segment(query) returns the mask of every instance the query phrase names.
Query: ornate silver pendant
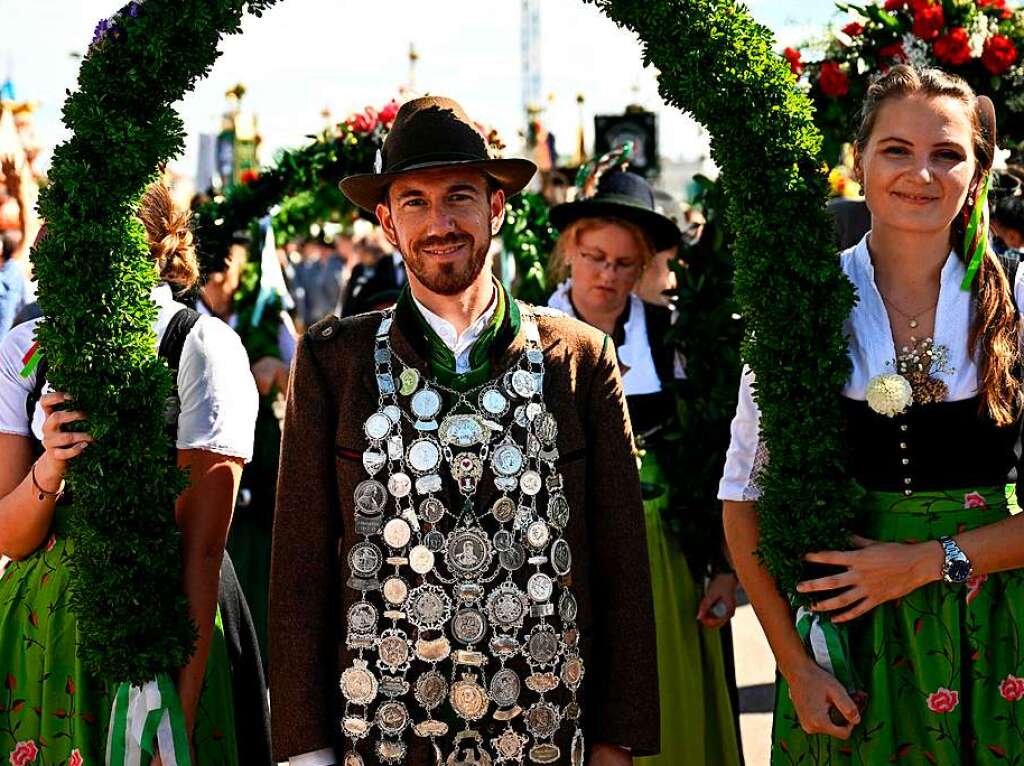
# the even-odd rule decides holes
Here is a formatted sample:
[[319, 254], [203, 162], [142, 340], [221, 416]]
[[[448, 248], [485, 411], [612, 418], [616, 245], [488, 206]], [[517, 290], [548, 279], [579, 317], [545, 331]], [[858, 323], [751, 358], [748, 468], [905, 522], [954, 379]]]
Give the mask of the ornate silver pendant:
[[500, 707], [507, 708], [516, 704], [520, 695], [521, 687], [520, 680], [516, 672], [508, 668], [499, 669], [492, 677], [489, 686], [489, 697]]
[[487, 624], [484, 615], [480, 610], [472, 608], [462, 608], [452, 620], [452, 634], [459, 643], [471, 646], [482, 641], [486, 634]]
[[367, 515], [373, 515], [381, 513], [386, 506], [388, 496], [384, 485], [374, 479], [366, 479], [356, 486], [353, 496], [356, 510]]
[[452, 683], [449, 695], [449, 701], [456, 713], [465, 720], [470, 721], [478, 720], [485, 715], [489, 706], [489, 700], [486, 693], [477, 681], [477, 676], [472, 673], [463, 673], [462, 680]]
[[537, 739], [548, 739], [556, 733], [561, 721], [561, 714], [558, 708], [547, 702], [539, 702], [528, 708], [524, 716], [525, 723], [528, 732]]
[[441, 628], [450, 618], [452, 611], [452, 600], [445, 591], [437, 585], [424, 584], [412, 589], [409, 595], [406, 608], [409, 620], [421, 630], [431, 630]]
[[378, 681], [367, 667], [367, 660], [355, 659], [352, 666], [348, 668], [342, 673], [340, 681], [340, 688], [344, 697], [351, 702], [362, 705], [368, 705], [376, 698], [378, 690]]
[[484, 530], [477, 528], [453, 531], [448, 537], [445, 554], [445, 562], [450, 572], [464, 579], [476, 579], [482, 576], [489, 566], [494, 554], [490, 541]]
[[448, 684], [444, 677], [439, 672], [432, 670], [420, 675], [416, 682], [414, 695], [417, 702], [427, 710], [432, 710], [441, 704], [448, 692]]
[[522, 627], [529, 608], [528, 596], [511, 582], [505, 582], [489, 594], [486, 604], [487, 613], [492, 623], [503, 630], [510, 630]]

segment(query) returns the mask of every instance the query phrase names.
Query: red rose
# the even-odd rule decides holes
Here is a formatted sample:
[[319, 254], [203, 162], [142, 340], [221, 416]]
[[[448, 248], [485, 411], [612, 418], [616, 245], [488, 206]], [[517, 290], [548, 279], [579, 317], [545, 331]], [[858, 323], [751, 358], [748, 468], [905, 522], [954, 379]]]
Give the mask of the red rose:
[[371, 107], [366, 107], [364, 112], [355, 114], [345, 122], [352, 131], [359, 133], [370, 133], [375, 129], [378, 123], [378, 116], [375, 110]]
[[1018, 57], [1017, 49], [1012, 41], [1004, 35], [993, 35], [985, 43], [981, 59], [984, 65], [990, 73], [996, 76], [1004, 74], [1014, 65]]
[[914, 21], [912, 29], [913, 34], [923, 40], [933, 40], [939, 37], [945, 25], [943, 6], [939, 4], [929, 5], [914, 9]]
[[884, 7], [884, 11], [894, 11], [902, 9], [906, 4], [906, 0], [886, 0]]
[[968, 579], [966, 583], [966, 589], [965, 600], [967, 604], [970, 604], [977, 596], [980, 592], [983, 585], [988, 580], [988, 575], [978, 575]]
[[902, 43], [895, 43], [879, 48], [878, 57], [881, 59], [897, 59], [902, 62], [906, 62], [908, 58]]
[[839, 63], [832, 61], [828, 61], [822, 64], [819, 76], [819, 85], [823, 93], [827, 96], [838, 98], [847, 95], [849, 90], [849, 84], [847, 76], [840, 68]]
[[1016, 677], [1012, 675], [1008, 675], [1001, 683], [999, 689], [1001, 696], [1008, 702], [1016, 702], [1024, 697], [1024, 679]]
[[801, 59], [801, 51], [788, 47], [784, 50], [783, 55], [789, 64], [791, 70], [794, 75], [799, 76], [802, 72], [804, 68], [804, 64]]
[[388, 127], [392, 123], [400, 108], [400, 104], [395, 100], [393, 99], [381, 109], [377, 116], [381, 124]]
[[988, 507], [985, 499], [983, 495], [975, 490], [964, 495], [964, 509], [979, 508], [984, 509]]
[[38, 749], [34, 741], [26, 741], [18, 742], [9, 759], [11, 766], [27, 766], [36, 760], [38, 753]]
[[68, 761], [67, 766], [84, 766], [84, 759], [79, 751], [76, 747], [72, 752]]
[[255, 170], [250, 169], [242, 172], [240, 176], [240, 183], [244, 185], [253, 182], [259, 178], [259, 172]]
[[928, 708], [933, 712], [943, 714], [951, 712], [958, 706], [959, 700], [959, 695], [957, 691], [940, 687], [937, 691], [928, 696], [927, 701]]
[[968, 35], [965, 29], [961, 27], [957, 27], [936, 40], [934, 44], [934, 56], [940, 61], [955, 66], [961, 66], [971, 60], [971, 54]]
[[978, 0], [978, 6], [981, 8], [991, 8], [999, 11], [999, 16], [1003, 19], [1007, 19], [1012, 18], [1013, 14], [1012, 10], [1006, 7], [1006, 0]]
[[8, 673], [5, 680], [5, 684], [7, 689], [13, 691], [16, 687], [16, 678], [12, 673]]
[[860, 35], [864, 32], [864, 26], [858, 22], [851, 22], [842, 29], [843, 33], [851, 37], [856, 37]]

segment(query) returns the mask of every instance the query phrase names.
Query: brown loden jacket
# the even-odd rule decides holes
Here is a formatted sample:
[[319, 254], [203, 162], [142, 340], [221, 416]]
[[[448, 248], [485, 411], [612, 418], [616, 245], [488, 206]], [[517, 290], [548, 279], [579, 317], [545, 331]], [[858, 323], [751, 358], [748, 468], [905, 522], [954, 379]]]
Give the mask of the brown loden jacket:
[[[378, 312], [345, 319], [329, 318], [311, 327], [300, 343], [292, 371], [280, 463], [270, 591], [270, 670], [274, 750], [278, 760], [334, 746], [339, 757], [347, 748], [338, 730], [343, 703], [338, 690], [339, 674], [352, 660], [345, 643], [345, 614], [359, 594], [345, 585], [349, 575], [346, 553], [355, 541], [353, 489], [366, 475], [360, 457], [367, 444], [362, 424], [379, 406], [373, 367], [374, 336], [381, 316]], [[559, 463], [572, 513], [565, 536], [572, 549], [572, 586], [579, 603], [580, 648], [586, 670], [582, 696], [584, 733], [588, 743], [605, 742], [629, 748], [639, 757], [659, 750], [659, 707], [655, 635], [645, 528], [635, 454], [614, 347], [599, 331], [568, 317], [537, 316], [546, 365], [544, 401], [557, 418]], [[430, 366], [395, 322], [391, 331], [391, 344], [400, 358], [428, 376]], [[515, 363], [525, 346], [522, 328], [505, 352], [491, 362], [495, 378]], [[434, 758], [409, 730], [409, 765], [434, 764]], [[498, 495], [488, 474], [478, 488], [479, 506], [486, 508]], [[362, 741], [359, 752], [368, 753], [373, 745]], [[568, 741], [559, 743], [568, 763]]]

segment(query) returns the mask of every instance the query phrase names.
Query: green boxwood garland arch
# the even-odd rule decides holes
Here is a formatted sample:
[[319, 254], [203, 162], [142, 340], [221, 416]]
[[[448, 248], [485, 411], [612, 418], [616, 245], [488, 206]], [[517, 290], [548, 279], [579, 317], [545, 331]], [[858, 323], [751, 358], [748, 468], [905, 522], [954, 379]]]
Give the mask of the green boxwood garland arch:
[[[239, 32], [243, 13], [261, 14], [276, 0], [147, 0], [129, 4], [107, 24], [83, 61], [78, 86], [64, 106], [64, 120], [74, 137], [57, 149], [40, 207], [50, 233], [32, 252], [45, 319], [37, 334], [50, 364], [50, 381], [88, 411], [99, 445], [72, 463], [68, 481], [75, 495], [73, 516], [75, 590], [71, 602], [81, 622], [81, 658], [90, 669], [112, 680], [142, 682], [186, 662], [196, 636], [180, 589], [180, 544], [170, 508], [183, 480], [167, 457], [170, 445], [163, 429], [163, 407], [171, 377], [156, 356], [150, 291], [155, 281], [141, 225], [133, 217], [134, 205], [158, 167], [182, 149], [183, 124], [172, 107], [216, 61], [221, 36]], [[763, 559], [784, 590], [791, 592], [807, 547], [843, 546], [854, 506], [842, 461], [837, 395], [849, 371], [842, 328], [855, 296], [835, 257], [823, 204], [827, 192], [810, 103], [796, 88], [788, 67], [772, 50], [772, 34], [732, 0], [587, 0], [642, 39], [645, 62], [658, 66], [661, 97], [711, 129], [713, 157], [721, 169], [731, 227], [736, 233], [736, 292], [748, 325], [744, 356], [757, 372], [763, 436], [771, 455], [760, 504]]]

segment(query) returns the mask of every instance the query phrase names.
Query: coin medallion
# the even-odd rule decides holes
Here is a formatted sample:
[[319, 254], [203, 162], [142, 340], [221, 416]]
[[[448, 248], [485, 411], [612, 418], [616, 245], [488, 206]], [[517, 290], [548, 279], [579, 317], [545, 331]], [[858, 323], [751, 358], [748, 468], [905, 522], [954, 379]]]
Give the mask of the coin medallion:
[[385, 438], [390, 432], [393, 426], [392, 421], [382, 412], [378, 412], [371, 415], [364, 423], [364, 431], [368, 438], [374, 441], [379, 441]]
[[403, 518], [392, 518], [385, 524], [383, 532], [383, 537], [388, 546], [394, 549], [400, 549], [405, 547], [411, 539], [411, 530], [408, 523]]
[[386, 601], [393, 605], [402, 605], [405, 601], [408, 594], [408, 586], [404, 580], [397, 576], [391, 576], [384, 580], [382, 587], [383, 594]]
[[512, 519], [515, 513], [516, 506], [514, 501], [510, 498], [506, 496], [501, 496], [493, 505], [491, 511], [496, 520], [502, 523], [506, 523]]
[[487, 387], [481, 393], [478, 402], [481, 408], [485, 411], [494, 416], [499, 417], [505, 414], [509, 408], [509, 403], [507, 398], [495, 387]]
[[449, 700], [456, 713], [465, 720], [470, 721], [478, 720], [484, 716], [489, 706], [489, 700], [483, 688], [477, 682], [477, 676], [472, 673], [463, 673], [462, 680], [452, 683], [449, 695]]
[[413, 394], [419, 385], [420, 379], [420, 373], [416, 368], [410, 367], [405, 367], [399, 375], [399, 393], [404, 396], [409, 396]]
[[472, 645], [481, 642], [486, 634], [487, 625], [485, 617], [481, 611], [471, 608], [464, 608], [459, 611], [452, 620], [452, 634], [461, 644]]
[[431, 438], [421, 438], [412, 442], [407, 450], [406, 459], [414, 471], [420, 474], [429, 474], [436, 470], [441, 460], [441, 451], [439, 445]]
[[354, 659], [352, 666], [346, 669], [341, 675], [340, 684], [341, 691], [346, 699], [356, 704], [364, 705], [369, 704], [377, 697], [378, 683], [374, 675], [367, 668], [367, 660]]
[[445, 553], [445, 562], [450, 572], [466, 579], [474, 579], [482, 575], [493, 557], [493, 552], [488, 536], [480, 529], [474, 529], [456, 530], [450, 534], [447, 541], [447, 549]]
[[511, 380], [511, 386], [515, 393], [522, 398], [527, 399], [533, 396], [537, 390], [535, 380], [532, 374], [525, 370], [520, 369], [513, 372]]
[[412, 481], [410, 477], [403, 472], [398, 472], [391, 475], [388, 481], [388, 490], [393, 497], [400, 498], [407, 496], [412, 491]]
[[445, 511], [444, 505], [439, 499], [432, 497], [428, 497], [421, 502], [419, 508], [419, 514], [427, 523], [436, 524], [444, 517]]
[[398, 735], [407, 727], [410, 721], [408, 711], [403, 703], [394, 700], [383, 703], [379, 706], [375, 717], [376, 724], [385, 734]]
[[376, 629], [378, 617], [376, 608], [368, 602], [364, 601], [360, 601], [352, 605], [347, 612], [347, 627], [349, 631], [358, 634], [372, 634]]
[[544, 602], [549, 600], [553, 593], [553, 582], [549, 575], [542, 572], [537, 572], [530, 577], [527, 583], [527, 592], [532, 600], [539, 602]]
[[376, 752], [380, 760], [385, 763], [392, 764], [400, 764], [405, 762], [407, 751], [407, 746], [405, 742], [401, 740], [379, 740], [376, 745]]
[[509, 762], [516, 763], [523, 763], [524, 749], [527, 742], [526, 737], [509, 727], [502, 732], [499, 736], [491, 740], [491, 744], [497, 756], [499, 763]]
[[510, 571], [515, 571], [521, 568], [526, 562], [526, 552], [524, 547], [518, 543], [514, 543], [510, 549], [499, 553], [499, 562], [502, 567]]
[[372, 576], [380, 569], [383, 558], [381, 550], [372, 543], [363, 541], [355, 544], [349, 552], [348, 561], [351, 570], [356, 576], [367, 577]]
[[515, 542], [511, 533], [505, 529], [499, 529], [494, 535], [492, 542], [495, 549], [500, 552], [509, 550]]
[[546, 624], [538, 624], [531, 632], [527, 642], [527, 656], [534, 664], [544, 666], [554, 664], [559, 652], [559, 642], [558, 637], [551, 626]]
[[531, 523], [527, 528], [526, 533], [526, 540], [531, 547], [537, 550], [543, 549], [547, 544], [550, 538], [550, 531], [548, 525], [543, 521], [539, 520]]
[[518, 700], [521, 688], [519, 676], [512, 669], [502, 668], [492, 676], [489, 686], [489, 697], [500, 707], [509, 707], [515, 704]]
[[572, 656], [567, 659], [564, 664], [562, 669], [561, 676], [562, 680], [568, 687], [573, 688], [577, 687], [583, 678], [585, 670], [582, 659], [578, 656]]
[[523, 467], [524, 461], [524, 457], [520, 448], [514, 444], [508, 443], [500, 445], [494, 449], [491, 459], [492, 468], [497, 474], [510, 477], [518, 474]]
[[370, 475], [374, 475], [382, 469], [386, 462], [386, 454], [382, 451], [374, 449], [368, 449], [363, 452], [362, 456], [362, 460], [364, 468]]
[[521, 627], [528, 612], [529, 604], [527, 596], [513, 583], [505, 582], [489, 594], [486, 605], [488, 616], [491, 622], [502, 629], [506, 630]]
[[[422, 575], [428, 573], [433, 569], [435, 561], [435, 555], [427, 545], [416, 545], [409, 551], [409, 565], [415, 573]], [[434, 533], [428, 533], [428, 536]]]
[[356, 510], [365, 514], [374, 515], [383, 511], [387, 502], [387, 492], [383, 484], [373, 479], [367, 479], [357, 485], [353, 494]]
[[547, 702], [539, 702], [528, 708], [524, 715], [525, 724], [528, 732], [537, 739], [548, 739], [556, 733], [561, 721], [561, 713], [555, 706]]
[[378, 667], [386, 667], [395, 672], [400, 672], [408, 668], [411, 652], [408, 638], [404, 631], [389, 628], [382, 636], [378, 645], [378, 652], [379, 656]]
[[446, 623], [452, 613], [452, 600], [440, 586], [429, 584], [423, 584], [413, 589], [409, 594], [407, 605], [408, 619], [421, 630], [428, 630], [437, 629]]
[[576, 598], [570, 590], [564, 589], [560, 596], [558, 606], [559, 615], [563, 622], [572, 623], [576, 620], [578, 609]]
[[560, 576], [568, 575], [571, 568], [571, 550], [567, 540], [560, 538], [552, 544], [550, 555], [553, 570]]
[[539, 493], [543, 485], [541, 477], [536, 471], [531, 470], [527, 470], [520, 476], [520, 488], [527, 496], [534, 496]]
[[440, 410], [441, 406], [441, 397], [434, 389], [424, 388], [413, 395], [410, 405], [414, 415], [421, 420], [429, 420], [435, 417]]

